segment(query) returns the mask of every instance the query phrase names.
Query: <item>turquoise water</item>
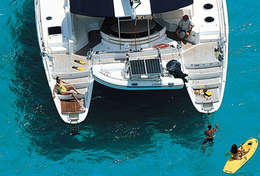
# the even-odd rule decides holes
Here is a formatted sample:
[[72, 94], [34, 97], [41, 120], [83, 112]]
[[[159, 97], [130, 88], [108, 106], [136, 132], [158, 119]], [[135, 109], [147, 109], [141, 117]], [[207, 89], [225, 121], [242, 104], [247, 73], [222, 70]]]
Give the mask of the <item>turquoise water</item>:
[[[139, 175], [146, 176], [157, 175], [164, 176], [181, 175], [185, 176], [224, 175], [221, 171], [228, 157], [224, 155], [233, 143], [240, 144], [251, 136], [260, 139], [260, 110], [259, 106], [260, 68], [260, 20], [259, 13], [260, 1], [228, 0], [230, 31], [230, 45], [228, 75], [223, 103], [219, 111], [209, 116], [202, 115], [194, 109], [185, 91], [128, 92], [114, 90], [95, 84], [91, 109], [87, 120], [80, 125], [80, 135], [69, 136], [70, 128], [60, 120], [51, 97], [40, 58], [34, 21], [34, 15], [33, 0], [1, 0], [0, 7], [0, 60], [0, 97], [1, 101], [0, 112], [0, 175], [33, 175], [70, 176], [74, 175], [105, 176], [115, 175], [126, 176]], [[245, 176], [260, 176], [260, 150], [258, 150], [252, 158], [236, 175]], [[203, 140], [203, 132], [209, 123], [213, 124], [218, 123], [219, 129], [213, 146], [206, 146], [206, 152], [201, 151], [201, 144]]]

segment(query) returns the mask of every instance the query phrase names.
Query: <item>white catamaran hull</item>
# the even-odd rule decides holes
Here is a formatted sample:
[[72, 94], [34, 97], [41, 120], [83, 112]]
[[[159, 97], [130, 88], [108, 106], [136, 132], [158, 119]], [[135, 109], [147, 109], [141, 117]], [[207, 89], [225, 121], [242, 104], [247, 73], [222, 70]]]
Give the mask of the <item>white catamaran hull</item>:
[[[58, 112], [64, 122], [74, 124], [82, 122], [88, 114], [91, 99], [94, 80], [104, 85], [115, 89], [130, 90], [176, 90], [185, 87], [195, 108], [202, 113], [211, 113], [216, 111], [220, 108], [223, 98], [226, 80], [228, 60], [228, 20], [226, 0], [199, 0], [184, 0], [180, 1], [168, 0], [161, 2], [153, 0], [128, 1], [120, 0], [59, 0], [55, 1], [49, 0], [35, 0], [35, 12], [37, 32], [44, 67], [51, 93], [56, 83], [57, 75], [70, 84], [75, 86], [81, 94], [76, 95], [81, 101], [77, 106], [72, 96], [56, 94], [54, 101]], [[176, 34], [179, 22], [186, 14], [193, 23], [193, 27], [188, 38], [181, 42]], [[79, 105], [86, 109], [82, 111], [78, 109]], [[96, 12], [92, 9], [101, 9]], [[99, 5], [106, 3], [104, 7]]]
[[[194, 106], [199, 112], [204, 113], [212, 113], [216, 111], [220, 108], [224, 96], [224, 92], [226, 81], [227, 70], [228, 62], [228, 50], [229, 36], [228, 17], [226, 1], [222, 0], [216, 0], [213, 4], [218, 7], [215, 13], [217, 12], [219, 13], [218, 17], [219, 21], [218, 28], [219, 26], [219, 37], [217, 40], [217, 44], [221, 47], [223, 52], [222, 55], [223, 56], [222, 60], [218, 61], [220, 68], [218, 71], [214, 70], [213, 71], [214, 67], [208, 69], [207, 75], [203, 78], [203, 76], [201, 76], [205, 81], [203, 82], [207, 82], [204, 85], [200, 84], [195, 90], [194, 88], [194, 84], [192, 84], [192, 81], [194, 82], [197, 80], [191, 80], [186, 84], [187, 90]], [[212, 90], [213, 95], [211, 97], [215, 98], [210, 99], [212, 98], [203, 95], [205, 100], [203, 101], [198, 100], [198, 97], [201, 97], [201, 93], [197, 92], [199, 95], [193, 92], [197, 91], [200, 89], [205, 89]], [[189, 74], [189, 69], [184, 69], [184, 71]], [[220, 56], [219, 55], [215, 53], [216, 57]], [[215, 88], [215, 91], [217, 88], [217, 92], [213, 92]], [[214, 93], [218, 95], [215, 97], [214, 96]], [[217, 81], [213, 82], [214, 79], [219, 81]], [[218, 47], [217, 45], [216, 48]]]
[[[80, 123], [85, 120], [89, 111], [94, 81], [94, 78], [90, 72], [87, 76], [85, 73], [65, 72], [59, 73], [56, 68], [57, 68], [56, 64], [58, 63], [58, 57], [65, 56], [62, 58], [69, 58], [73, 59], [74, 55], [69, 54], [66, 50], [54, 51], [54, 47], [58, 48], [57, 46], [53, 47], [49, 44], [51, 38], [58, 38], [59, 35], [49, 37], [45, 32], [47, 27], [45, 23], [42, 22], [52, 17], [47, 16], [45, 10], [41, 7], [46, 5], [46, 2], [39, 0], [34, 0], [35, 9], [35, 13], [36, 25], [38, 40], [42, 58], [43, 65], [45, 70], [46, 77], [48, 82], [51, 94], [52, 94], [54, 87], [56, 83], [56, 76], [59, 76], [65, 79], [75, 81], [71, 84], [80, 89], [82, 94], [78, 96], [82, 101], [82, 107], [85, 109], [82, 111], [62, 112], [62, 109], [67, 109], [63, 107], [61, 101], [67, 102], [68, 107], [72, 98], [71, 96], [63, 95], [56, 94], [55, 98], [53, 100], [55, 104], [57, 110], [62, 120], [66, 123], [72, 124], [76, 124]], [[63, 6], [61, 6], [60, 2], [56, 2], [57, 10], [63, 10]], [[50, 8], [50, 13], [54, 13], [56, 7]], [[85, 79], [83, 82], [77, 81]], [[60, 23], [56, 25], [61, 25]], [[75, 104], [76, 103], [70, 103]]]

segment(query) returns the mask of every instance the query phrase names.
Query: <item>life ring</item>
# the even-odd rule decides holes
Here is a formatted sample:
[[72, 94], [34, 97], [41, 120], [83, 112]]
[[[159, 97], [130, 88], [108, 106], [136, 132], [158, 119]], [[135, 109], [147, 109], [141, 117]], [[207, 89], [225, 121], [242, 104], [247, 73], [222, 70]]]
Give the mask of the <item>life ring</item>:
[[153, 48], [157, 48], [155, 49], [160, 48], [161, 49], [169, 47], [169, 44], [156, 44], [158, 45], [154, 45]]

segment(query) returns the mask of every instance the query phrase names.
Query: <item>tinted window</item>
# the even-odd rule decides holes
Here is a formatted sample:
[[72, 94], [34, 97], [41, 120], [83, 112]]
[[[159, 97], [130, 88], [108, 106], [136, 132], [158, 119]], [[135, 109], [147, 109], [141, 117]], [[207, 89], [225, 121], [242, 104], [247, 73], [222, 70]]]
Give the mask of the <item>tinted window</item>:
[[57, 27], [49, 27], [48, 30], [48, 34], [50, 35], [61, 34], [61, 27], [59, 26], [55, 26]]

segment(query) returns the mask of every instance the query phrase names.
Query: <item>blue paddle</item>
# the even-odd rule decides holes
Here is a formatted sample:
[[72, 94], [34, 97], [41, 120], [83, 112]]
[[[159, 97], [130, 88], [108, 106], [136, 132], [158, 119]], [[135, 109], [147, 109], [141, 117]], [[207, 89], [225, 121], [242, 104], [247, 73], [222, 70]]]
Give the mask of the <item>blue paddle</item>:
[[229, 153], [225, 153], [225, 156], [230, 156], [231, 154], [231, 152], [227, 152]]

